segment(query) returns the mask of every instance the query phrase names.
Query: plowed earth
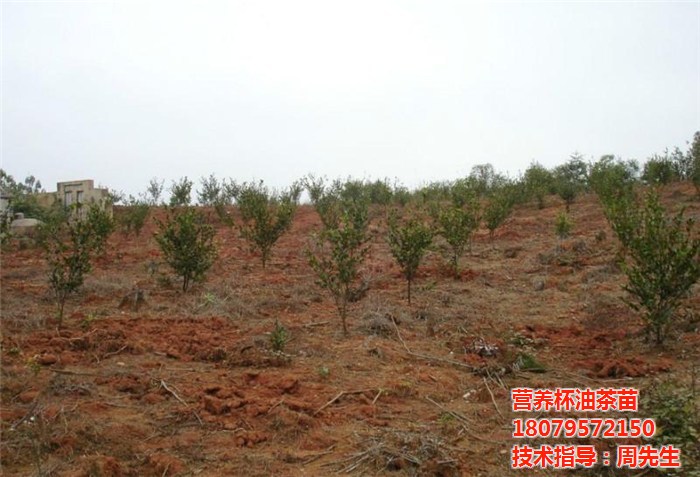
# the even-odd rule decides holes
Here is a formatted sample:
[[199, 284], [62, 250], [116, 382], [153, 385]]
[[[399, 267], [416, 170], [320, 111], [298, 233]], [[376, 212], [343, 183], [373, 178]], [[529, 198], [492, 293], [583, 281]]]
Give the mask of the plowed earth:
[[[689, 380], [691, 366], [700, 362], [700, 337], [696, 324], [679, 322], [664, 348], [646, 342], [641, 317], [622, 303], [624, 276], [615, 263], [617, 245], [594, 196], [580, 197], [572, 207], [573, 235], [561, 243], [554, 235], [554, 220], [563, 205], [552, 196], [543, 211], [531, 206], [519, 207], [490, 243], [486, 229], [477, 232], [471, 253], [462, 258], [462, 274], [452, 278], [437, 245], [422, 264], [410, 307], [405, 300], [405, 284], [384, 240], [384, 213], [378, 209], [372, 224], [372, 250], [363, 274], [371, 280], [367, 297], [351, 306], [348, 337], [344, 337], [330, 296], [316, 285], [304, 251], [321, 224], [313, 208], [301, 206], [290, 232], [281, 238], [266, 269], [233, 227], [216, 226], [219, 258], [207, 278], [184, 295], [162, 259], [152, 236], [155, 226], [150, 221], [139, 237], [111, 236], [106, 256], [99, 258], [80, 293], [68, 300], [63, 327], [58, 331], [41, 250], [15, 243], [2, 254], [2, 388], [1, 417], [3, 474], [76, 476], [365, 475], [507, 476], [524, 474], [510, 469], [511, 431], [510, 389], [516, 387], [635, 387], [643, 390], [658, 379]], [[700, 216], [692, 187], [683, 184], [664, 191], [665, 204], [688, 207], [688, 216]], [[283, 353], [272, 352], [269, 339], [277, 320], [292, 336]], [[137, 308], [119, 303], [134, 287], [145, 291], [145, 303]], [[521, 370], [522, 355], [533, 356], [543, 369]], [[686, 306], [697, 313], [700, 303], [696, 287]]]

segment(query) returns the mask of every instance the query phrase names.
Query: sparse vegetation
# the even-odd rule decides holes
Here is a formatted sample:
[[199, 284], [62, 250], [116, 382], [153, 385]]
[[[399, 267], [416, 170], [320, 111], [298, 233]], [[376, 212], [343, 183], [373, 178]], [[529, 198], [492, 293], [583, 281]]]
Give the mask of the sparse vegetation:
[[211, 225], [207, 224], [203, 215], [192, 208], [178, 209], [171, 208], [167, 210], [167, 215], [164, 221], [157, 220], [158, 228], [155, 238], [164, 256], [165, 260], [183, 280], [182, 291], [186, 292], [193, 281], [202, 281], [215, 259], [217, 254], [213, 241], [216, 232]]
[[[641, 411], [658, 423], [660, 432], [647, 444], [682, 447], [683, 475], [694, 475], [698, 399], [692, 399], [682, 364], [696, 359], [697, 295], [682, 296], [668, 322], [658, 326], [669, 345], [662, 353], [649, 353], [635, 325], [646, 324], [652, 338], [657, 328], [651, 311], [661, 309], [667, 289], [682, 290], [686, 280], [669, 278], [683, 254], [697, 265], [697, 228], [683, 218], [676, 234], [674, 211], [686, 204], [685, 218], [699, 212], [689, 183], [671, 184], [664, 189], [664, 226], [649, 227], [648, 197], [633, 162], [607, 156], [590, 166], [587, 182], [579, 190], [594, 189], [624, 249], [616, 255], [595, 198], [582, 194], [576, 215], [537, 207], [545, 180], [509, 179], [484, 166], [467, 178], [431, 183], [414, 192], [383, 181], [306, 179], [306, 187], [319, 216], [308, 205], [296, 208], [293, 231], [273, 244], [273, 253], [285, 259], [279, 270], [263, 270], [242, 251], [238, 231], [210, 221], [218, 202], [242, 224], [233, 202], [249, 185], [209, 177], [195, 207], [150, 208], [143, 195], [114, 210], [126, 234], [109, 240], [109, 259], [87, 264], [96, 270], [69, 298], [78, 297], [68, 330], [47, 332], [43, 327], [59, 301], [46, 303], [44, 261], [38, 267], [30, 236], [13, 238], [2, 258], [3, 359], [1, 396], [7, 413], [0, 463], [10, 474], [76, 472], [94, 475], [134, 472], [145, 475], [175, 474], [202, 463], [197, 441], [220, 450], [213, 428], [230, 429], [226, 441], [253, 451], [255, 459], [237, 451], [211, 462], [213, 470], [229, 476], [248, 471], [267, 475], [322, 474], [329, 471], [468, 475], [474, 460], [453, 451], [470, 432], [485, 438], [468, 441], [478, 454], [498, 452], [509, 402], [507, 389], [556, 378], [558, 387], [575, 387], [622, 377], [626, 386], [643, 389], [653, 376], [671, 376], [677, 385], [641, 392], [651, 400]], [[501, 202], [513, 214], [506, 233], [498, 235], [502, 253], [490, 249], [484, 228], [475, 234], [482, 206]], [[153, 441], [163, 452], [152, 452], [122, 439], [123, 429], [99, 424], [128, 416], [129, 435], [159, 436], [163, 416], [172, 416], [170, 433], [179, 438]], [[187, 273], [152, 247], [168, 236], [171, 249], [187, 250], [201, 226], [202, 254]], [[625, 270], [644, 269], [646, 295], [615, 291]], [[156, 217], [157, 240], [137, 238], [136, 207]], [[85, 204], [81, 215], [56, 207], [43, 214], [51, 220], [92, 220]], [[441, 258], [427, 252], [436, 237], [459, 282], [444, 278]], [[571, 232], [572, 216], [586, 223], [562, 252], [562, 240]], [[508, 468], [481, 460], [478, 472], [495, 476]], [[665, 232], [641, 248], [635, 243], [654, 227]], [[355, 449], [332, 447], [353, 434], [362, 439]], [[664, 254], [665, 243], [688, 245], [682, 254]], [[89, 234], [90, 257], [95, 252], [99, 226]], [[214, 269], [215, 241], [227, 247]], [[358, 331], [353, 339], [334, 342], [342, 331]], [[375, 219], [400, 202], [388, 222]], [[463, 255], [473, 240], [476, 247], [467, 264]], [[192, 283], [206, 277], [208, 283], [192, 292]], [[63, 228], [62, 241], [69, 248], [69, 234]], [[359, 430], [357, 418], [373, 423]], [[557, 232], [560, 252], [551, 252]], [[371, 242], [392, 233], [395, 240]], [[625, 307], [622, 295], [640, 312]], [[416, 279], [424, 266], [428, 278]]]

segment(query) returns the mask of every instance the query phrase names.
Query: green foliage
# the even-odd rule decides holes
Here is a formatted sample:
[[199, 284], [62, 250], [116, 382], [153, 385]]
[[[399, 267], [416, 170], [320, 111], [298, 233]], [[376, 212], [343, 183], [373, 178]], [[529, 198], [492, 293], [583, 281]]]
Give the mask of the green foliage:
[[489, 235], [491, 242], [493, 239], [494, 233], [497, 228], [504, 223], [507, 218], [511, 215], [513, 207], [513, 201], [507, 190], [501, 189], [496, 191], [489, 201], [483, 212], [483, 219], [489, 231]]
[[188, 206], [191, 202], [191, 194], [193, 182], [185, 176], [178, 181], [173, 181], [170, 189], [171, 193], [170, 201], [169, 203], [171, 207], [182, 206]]
[[554, 176], [548, 169], [534, 161], [525, 172], [523, 179], [525, 189], [529, 198], [536, 198], [538, 208], [543, 209], [545, 205], [544, 199], [553, 187], [554, 183]]
[[110, 214], [102, 204], [98, 203], [92, 203], [87, 206], [85, 214], [85, 219], [91, 228], [92, 234], [93, 246], [96, 252], [101, 255], [104, 254], [106, 243], [109, 237], [115, 229], [115, 222]]
[[156, 206], [160, 204], [164, 187], [164, 183], [161, 179], [161, 181], [154, 177], [149, 182], [145, 195], [145, 199], [147, 203], [151, 206]]
[[251, 243], [251, 245], [261, 253], [262, 265], [265, 268], [273, 247], [282, 234], [290, 228], [297, 206], [302, 187], [295, 184], [288, 190], [278, 194], [271, 191], [261, 181], [257, 183], [244, 183], [235, 190], [235, 197], [240, 211], [242, 222], [239, 226], [242, 236]]
[[94, 230], [89, 221], [76, 218], [69, 220], [65, 218], [56, 217], [43, 224], [39, 230], [39, 241], [49, 267], [49, 284], [57, 305], [58, 327], [62, 325], [65, 303], [69, 295], [73, 294], [83, 285], [85, 276], [91, 269], [91, 258], [95, 249]]
[[11, 210], [7, 210], [5, 219], [11, 221], [14, 213], [23, 213], [26, 217], [30, 218], [44, 219], [44, 211], [37, 201], [37, 194], [43, 192], [41, 182], [31, 175], [26, 177], [23, 182], [16, 181], [11, 175], [7, 174], [4, 170], [0, 169], [0, 190], [11, 196]]
[[[308, 175], [301, 181], [308, 193], [312, 203], [322, 222], [324, 228], [329, 229], [337, 228], [341, 219], [343, 206], [348, 204], [341, 199], [342, 184], [338, 181], [334, 181], [331, 185], [326, 185], [326, 179], [322, 178], [317, 178], [312, 175]], [[358, 203], [365, 203], [361, 199]]]
[[119, 217], [119, 222], [123, 231], [126, 235], [133, 233], [138, 236], [140, 233], [150, 213], [150, 205], [145, 201], [137, 199], [130, 195], [129, 198]]
[[579, 153], [573, 153], [569, 161], [555, 168], [554, 173], [554, 190], [562, 199], [565, 203], [567, 212], [569, 211], [578, 194], [583, 191], [588, 187], [588, 166]]
[[388, 241], [392, 255], [400, 267], [403, 274], [407, 281], [407, 295], [408, 303], [411, 304], [411, 286], [416, 274], [421, 261], [432, 242], [434, 234], [432, 227], [415, 216], [401, 222], [394, 210], [389, 217], [388, 224], [389, 226]]
[[591, 188], [598, 196], [604, 207], [608, 206], [611, 202], [624, 195], [629, 195], [632, 191], [637, 181], [637, 176], [639, 172], [639, 165], [635, 160], [624, 161], [615, 158], [613, 155], [604, 155], [596, 163], [591, 166], [589, 177], [589, 184]]
[[209, 206], [214, 205], [221, 197], [224, 191], [223, 187], [213, 173], [208, 177], [201, 177], [201, 189], [197, 193], [198, 200], [199, 204]]
[[664, 341], [676, 309], [700, 277], [700, 239], [694, 238], [693, 227], [695, 222], [691, 219], [684, 219], [682, 210], [672, 217], [668, 217], [660, 203], [658, 193], [650, 190], [643, 204], [626, 198], [625, 208], [620, 207], [610, 214], [610, 218], [615, 232], [625, 248], [626, 253], [621, 265], [628, 278], [628, 283], [624, 288], [635, 298], [626, 302], [635, 310], [643, 312], [648, 331], [654, 334], [656, 342], [660, 344]]
[[560, 212], [557, 217], [555, 224], [555, 230], [558, 237], [563, 240], [564, 238], [568, 237], [571, 231], [573, 224], [569, 216], [566, 212]]
[[163, 253], [166, 261], [183, 280], [182, 290], [186, 293], [192, 281], [200, 281], [204, 279], [205, 274], [212, 265], [217, 255], [213, 241], [215, 234], [214, 228], [207, 223], [203, 215], [190, 207], [182, 209], [170, 208], [164, 221], [156, 220], [158, 228], [155, 238]]
[[233, 220], [227, 208], [232, 202], [234, 191], [236, 191], [238, 186], [232, 182], [227, 184], [226, 180], [219, 181], [213, 173], [207, 178], [202, 177], [201, 182], [202, 186], [198, 193], [198, 202], [202, 205], [209, 206], [213, 206], [218, 218], [222, 224], [229, 226], [233, 226]]
[[676, 164], [667, 153], [663, 156], [654, 155], [646, 162], [643, 169], [642, 179], [645, 183], [653, 185], [665, 185], [675, 181], [679, 180], [678, 170]]
[[287, 329], [276, 319], [274, 330], [270, 334], [270, 345], [273, 351], [279, 353], [284, 352], [286, 345], [291, 338], [289, 333]]
[[438, 234], [442, 236], [449, 245], [450, 254], [449, 259], [452, 270], [456, 277], [459, 273], [459, 261], [467, 247], [471, 247], [471, 239], [480, 222], [480, 203], [474, 194], [470, 195], [460, 187], [456, 185], [451, 205], [438, 205], [433, 208], [432, 215], [438, 227]]
[[479, 196], [485, 196], [490, 195], [496, 190], [497, 190], [507, 182], [507, 178], [501, 174], [495, 172], [494, 167], [488, 163], [473, 166], [467, 179], [471, 187], [476, 191]]
[[700, 404], [694, 390], [675, 382], [671, 381], [657, 384], [644, 395], [643, 404], [647, 413], [655, 420], [658, 430], [652, 440], [652, 444], [658, 447], [672, 445], [681, 449], [683, 461], [682, 472], [674, 475], [693, 475], [700, 476], [700, 448], [697, 444], [700, 440], [700, 417], [699, 408]]
[[328, 223], [322, 232], [317, 236], [314, 250], [307, 250], [309, 262], [317, 277], [317, 284], [331, 293], [341, 319], [344, 335], [348, 333], [346, 320], [348, 305], [359, 297], [363, 286], [360, 282], [359, 271], [369, 250], [367, 245], [368, 209], [365, 201], [340, 203], [340, 199], [336, 199], [340, 205], [331, 207], [335, 210], [340, 210], [337, 221]]
[[690, 178], [694, 185], [696, 189], [699, 196], [700, 196], [700, 131], [695, 133], [692, 144], [691, 144], [687, 155], [689, 156], [691, 165]]
[[518, 371], [526, 371], [536, 373], [543, 373], [547, 371], [546, 367], [536, 359], [536, 357], [528, 353], [520, 352], [514, 364]]

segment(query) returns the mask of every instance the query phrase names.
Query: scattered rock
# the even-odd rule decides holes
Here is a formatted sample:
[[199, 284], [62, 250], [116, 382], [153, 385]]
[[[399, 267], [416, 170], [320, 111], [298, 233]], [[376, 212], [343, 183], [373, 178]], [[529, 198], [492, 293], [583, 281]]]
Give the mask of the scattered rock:
[[36, 399], [39, 394], [38, 391], [31, 390], [22, 393], [17, 397], [18, 401], [22, 403], [27, 404], [32, 402]]
[[38, 357], [37, 360], [38, 363], [46, 366], [54, 364], [58, 361], [58, 357], [56, 355], [52, 354], [45, 354]]
[[155, 470], [156, 475], [165, 476], [173, 476], [183, 472], [185, 467], [182, 461], [176, 457], [165, 454], [159, 453], [157, 454], [153, 454], [148, 457], [148, 463]]
[[541, 291], [545, 289], [545, 280], [541, 278], [536, 278], [532, 280], [532, 285], [534, 290], [537, 291]]
[[225, 401], [210, 395], [203, 396], [204, 409], [211, 414], [216, 415], [221, 415], [230, 412], [231, 406]]
[[505, 249], [503, 253], [505, 258], [512, 259], [512, 258], [516, 258], [519, 253], [522, 249], [522, 247], [510, 247]]

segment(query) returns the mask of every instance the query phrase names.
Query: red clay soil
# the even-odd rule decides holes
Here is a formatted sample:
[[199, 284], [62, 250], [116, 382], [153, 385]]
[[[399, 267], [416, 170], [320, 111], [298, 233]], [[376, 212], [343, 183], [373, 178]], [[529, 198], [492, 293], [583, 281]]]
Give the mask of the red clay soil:
[[[664, 348], [646, 342], [641, 317], [622, 303], [624, 276], [615, 264], [617, 245], [594, 196], [583, 196], [572, 206], [573, 236], [560, 243], [554, 234], [554, 221], [563, 204], [550, 196], [547, 208], [519, 207], [490, 243], [487, 230], [480, 230], [457, 278], [452, 276], [437, 248], [427, 256], [414, 287], [412, 307], [405, 302], [405, 285], [384, 241], [383, 214], [378, 212], [372, 224], [373, 242], [364, 272], [371, 284], [367, 298], [352, 306], [349, 318], [350, 336], [344, 337], [330, 296], [316, 285], [304, 251], [321, 223], [312, 208], [303, 205], [298, 212], [291, 231], [280, 239], [266, 270], [235, 229], [217, 226], [219, 258], [205, 280], [184, 295], [162, 259], [152, 236], [155, 226], [150, 222], [138, 238], [115, 233], [79, 294], [68, 300], [64, 326], [57, 331], [43, 257], [39, 249], [17, 241], [2, 253], [2, 326], [1, 459], [3, 475], [105, 476], [350, 475], [522, 476], [510, 468], [511, 429], [510, 389], [516, 387], [637, 387], [643, 391], [658, 379], [689, 380], [691, 365], [700, 362], [700, 339], [697, 326], [677, 326]], [[687, 205], [688, 215], [698, 217], [700, 208], [689, 185], [679, 185], [665, 192], [666, 204]], [[272, 352], [269, 337], [278, 321], [292, 336], [283, 353]], [[145, 291], [145, 303], [137, 309], [119, 303], [135, 287]], [[533, 372], [518, 367], [523, 355], [533, 356], [544, 369]], [[686, 306], [698, 313], [700, 302], [696, 287]]]

